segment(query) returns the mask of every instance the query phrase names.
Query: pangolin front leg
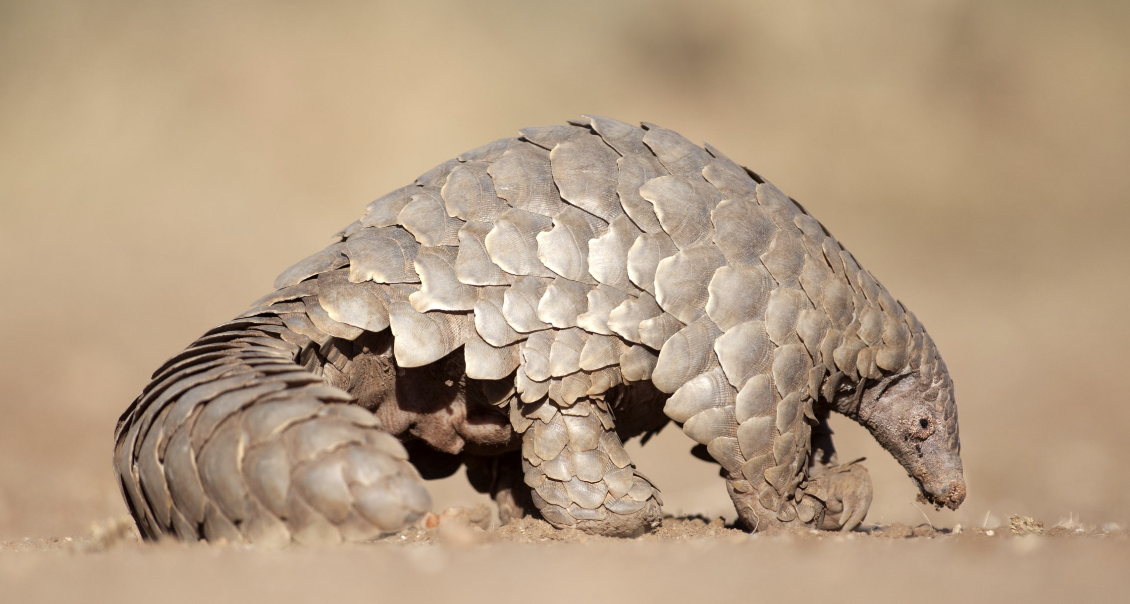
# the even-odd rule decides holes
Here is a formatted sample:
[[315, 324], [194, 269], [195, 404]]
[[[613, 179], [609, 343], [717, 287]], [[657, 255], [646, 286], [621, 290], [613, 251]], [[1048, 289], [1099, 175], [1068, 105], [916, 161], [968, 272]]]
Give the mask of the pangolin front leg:
[[534, 504], [544, 519], [559, 528], [574, 528], [590, 533], [609, 536], [634, 537], [659, 526], [661, 519], [661, 500], [657, 489], [636, 470], [616, 433], [612, 414], [604, 401], [599, 399], [581, 399], [567, 407], [547, 398], [523, 413], [526, 418], [522, 444], [522, 465]]
[[821, 529], [830, 530], [850, 531], [858, 527], [866, 516], [872, 500], [873, 487], [867, 468], [857, 462], [830, 467], [820, 476], [810, 479], [806, 491], [806, 496], [811, 497], [822, 503], [825, 508], [822, 520], [818, 525]]
[[[764, 477], [766, 481], [759, 489], [745, 473], [728, 479], [728, 489], [742, 520], [751, 528], [758, 530], [804, 527], [846, 531], [855, 529], [865, 517], [872, 499], [872, 485], [867, 469], [857, 462], [839, 465], [827, 420], [828, 409], [814, 411], [815, 418], [806, 416], [801, 421], [805, 423], [794, 431], [799, 435], [810, 434], [808, 444], [795, 447], [796, 456], [785, 466], [780, 464], [752, 477]], [[747, 423], [745, 429], [738, 427], [740, 438], [747, 441], [746, 450], [770, 451], [766, 459], [773, 463], [785, 458], [777, 442], [782, 439], [788, 444], [792, 430], [781, 436], [763, 435], [759, 445], [750, 444], [752, 431]], [[803, 454], [807, 456], [806, 463], [794, 465]], [[775, 488], [772, 481], [783, 483], [784, 489]], [[751, 466], [756, 469], [761, 463], [746, 463], [743, 467]]]
[[805, 492], [825, 503], [825, 512], [820, 529], [850, 531], [857, 527], [867, 515], [872, 499], [873, 489], [868, 470], [860, 463], [862, 459], [840, 464], [832, 438], [833, 432], [828, 423], [829, 408], [823, 407], [816, 411], [817, 423], [812, 432], [812, 444], [808, 470], [808, 484]]

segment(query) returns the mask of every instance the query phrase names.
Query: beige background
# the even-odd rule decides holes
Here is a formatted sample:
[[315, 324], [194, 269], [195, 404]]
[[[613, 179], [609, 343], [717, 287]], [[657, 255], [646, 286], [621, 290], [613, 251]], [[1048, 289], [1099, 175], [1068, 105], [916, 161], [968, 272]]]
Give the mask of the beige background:
[[[449, 157], [525, 126], [560, 122], [584, 112], [657, 123], [714, 144], [800, 200], [929, 327], [956, 380], [969, 498], [958, 512], [925, 511], [937, 525], [991, 526], [1014, 512], [1054, 522], [1073, 515], [1093, 524], [1130, 521], [1128, 359], [1130, 188], [1130, 3], [1025, 1], [845, 2], [434, 2], [58, 2], [0, 2], [0, 481], [0, 540], [85, 533], [90, 523], [125, 513], [110, 471], [111, 432], [117, 417], [164, 359], [268, 290], [278, 271], [330, 242], [330, 235], [359, 216], [367, 202]], [[672, 428], [634, 456], [664, 491], [668, 512], [734, 516], [713, 468], [688, 456], [690, 441]], [[868, 455], [878, 491], [868, 522], [923, 521], [902, 470], [857, 427], [839, 421], [844, 456]], [[448, 480], [434, 490], [441, 506], [475, 499], [460, 481]]]

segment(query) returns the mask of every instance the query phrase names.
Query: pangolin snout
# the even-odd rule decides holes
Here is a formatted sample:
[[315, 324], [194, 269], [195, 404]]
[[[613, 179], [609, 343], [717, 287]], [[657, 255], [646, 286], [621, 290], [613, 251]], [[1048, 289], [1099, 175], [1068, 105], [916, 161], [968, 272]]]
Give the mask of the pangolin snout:
[[963, 478], [959, 477], [949, 481], [940, 481], [934, 484], [928, 483], [923, 483], [922, 493], [925, 499], [936, 506], [941, 507], [946, 507], [952, 510], [956, 510], [964, 500], [966, 496], [966, 487]]

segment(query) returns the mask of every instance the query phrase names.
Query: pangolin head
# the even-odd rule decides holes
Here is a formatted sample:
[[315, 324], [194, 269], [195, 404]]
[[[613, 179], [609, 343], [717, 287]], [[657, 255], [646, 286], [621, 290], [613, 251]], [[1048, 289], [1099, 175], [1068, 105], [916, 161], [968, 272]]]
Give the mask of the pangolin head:
[[945, 507], [956, 509], [964, 500], [966, 493], [960, 450], [957, 413], [952, 379], [932, 340], [923, 330], [920, 354], [902, 371], [886, 375], [875, 382], [865, 385], [859, 401], [857, 421], [867, 427], [879, 443], [901, 463], [920, 490], [920, 497], [938, 508]]

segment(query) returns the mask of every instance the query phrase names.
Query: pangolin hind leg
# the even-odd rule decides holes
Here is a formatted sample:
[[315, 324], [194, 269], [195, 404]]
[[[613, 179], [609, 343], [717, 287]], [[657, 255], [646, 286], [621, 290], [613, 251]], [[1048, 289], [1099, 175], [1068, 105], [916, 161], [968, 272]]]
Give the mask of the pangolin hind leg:
[[517, 450], [500, 455], [488, 457], [471, 456], [466, 461], [468, 479], [473, 487], [481, 493], [489, 494], [498, 507], [499, 519], [504, 526], [524, 517], [537, 514], [537, 510], [533, 503], [530, 489], [524, 483], [521, 456]]
[[661, 520], [661, 500], [657, 489], [636, 470], [615, 431], [613, 416], [604, 400], [594, 398], [579, 400], [567, 407], [549, 399], [529, 405], [522, 412], [523, 424], [515, 427], [523, 431], [522, 462], [525, 484], [532, 489], [531, 496], [533, 503], [544, 519], [559, 528], [574, 528], [593, 534], [628, 537], [637, 536], [658, 526]]

